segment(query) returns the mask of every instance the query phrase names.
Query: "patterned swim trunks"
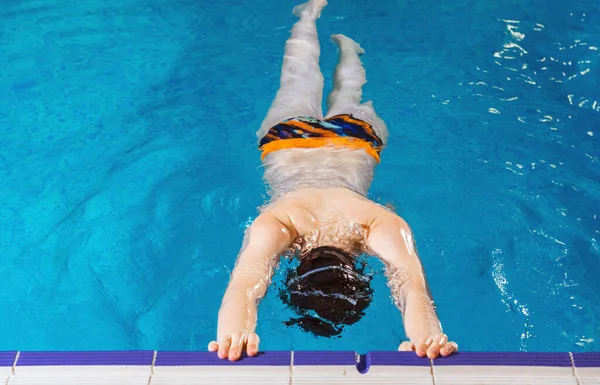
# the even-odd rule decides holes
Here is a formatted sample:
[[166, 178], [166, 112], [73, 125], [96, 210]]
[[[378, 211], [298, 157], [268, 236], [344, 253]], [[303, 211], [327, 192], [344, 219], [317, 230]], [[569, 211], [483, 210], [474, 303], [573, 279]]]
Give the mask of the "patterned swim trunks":
[[383, 145], [382, 141], [376, 134], [371, 125], [348, 114], [341, 114], [323, 120], [310, 117], [298, 117], [287, 119], [272, 127], [259, 143], [259, 148], [262, 152], [261, 160], [269, 153], [282, 149], [299, 148], [340, 147], [358, 149], [363, 149], [379, 163], [380, 155]]

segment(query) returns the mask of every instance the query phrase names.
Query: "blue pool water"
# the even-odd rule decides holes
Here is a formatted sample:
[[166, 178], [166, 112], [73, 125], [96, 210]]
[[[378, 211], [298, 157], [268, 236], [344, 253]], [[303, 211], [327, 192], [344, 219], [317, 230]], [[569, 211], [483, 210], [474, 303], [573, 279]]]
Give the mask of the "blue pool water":
[[[176, 0], [75, 1], [5, 0], [0, 10], [0, 283], [0, 350], [131, 349], [202, 350], [215, 334], [218, 307], [246, 227], [265, 198], [255, 134], [276, 90], [283, 47], [294, 20], [290, 10], [296, 2], [269, 0], [259, 2]], [[445, 331], [465, 350], [583, 351], [600, 350], [600, 9], [598, 1], [532, 0], [478, 1], [386, 0], [331, 1], [319, 23], [326, 88], [336, 60], [336, 51], [327, 36], [342, 32], [362, 43], [369, 82], [364, 90], [390, 127], [391, 137], [371, 191], [371, 198], [393, 206], [412, 225]], [[259, 328], [263, 349], [395, 349], [404, 336], [400, 316], [391, 303], [380, 263], [373, 260], [375, 299], [365, 318], [337, 339], [317, 339], [282, 324], [290, 315], [272, 290], [260, 306]]]

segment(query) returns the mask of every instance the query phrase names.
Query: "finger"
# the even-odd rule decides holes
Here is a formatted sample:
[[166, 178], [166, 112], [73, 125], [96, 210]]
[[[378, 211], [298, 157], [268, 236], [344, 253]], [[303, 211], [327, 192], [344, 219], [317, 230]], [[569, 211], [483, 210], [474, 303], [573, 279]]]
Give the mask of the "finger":
[[449, 342], [443, 346], [440, 351], [440, 354], [443, 356], [448, 356], [458, 351], [458, 345], [454, 342]]
[[210, 352], [214, 352], [218, 350], [219, 349], [219, 345], [217, 341], [211, 341], [208, 345], [208, 351]]
[[427, 354], [428, 358], [433, 359], [438, 358], [441, 347], [445, 345], [448, 341], [447, 335], [443, 334], [438, 334], [434, 339], [427, 351]]
[[241, 356], [245, 344], [246, 338], [243, 332], [236, 332], [233, 336], [231, 346], [229, 350], [229, 360], [232, 361], [238, 360]]
[[254, 356], [258, 353], [260, 340], [259, 336], [255, 333], [251, 333], [248, 338], [247, 347], [247, 352], [248, 356]]
[[405, 341], [401, 343], [398, 348], [398, 351], [414, 351], [415, 349], [415, 345], [409, 341]]
[[416, 354], [420, 357], [425, 357], [429, 348], [433, 341], [433, 338], [429, 337], [427, 339], [423, 339], [417, 344], [416, 349]]
[[226, 336], [221, 340], [219, 342], [218, 357], [222, 359], [224, 359], [228, 358], [231, 342], [232, 340], [230, 336]]

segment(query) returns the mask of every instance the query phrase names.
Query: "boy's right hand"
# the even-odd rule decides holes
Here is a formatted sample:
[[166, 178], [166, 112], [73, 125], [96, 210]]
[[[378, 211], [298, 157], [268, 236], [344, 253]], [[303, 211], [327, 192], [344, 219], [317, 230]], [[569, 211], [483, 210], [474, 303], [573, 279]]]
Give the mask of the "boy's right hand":
[[252, 332], [237, 332], [232, 334], [228, 334], [220, 337], [218, 341], [213, 341], [208, 344], [208, 351], [213, 352], [218, 351], [218, 357], [222, 359], [228, 359], [231, 361], [235, 361], [241, 358], [240, 357], [245, 349], [247, 355], [251, 357], [256, 355], [258, 352], [260, 339], [256, 333]]

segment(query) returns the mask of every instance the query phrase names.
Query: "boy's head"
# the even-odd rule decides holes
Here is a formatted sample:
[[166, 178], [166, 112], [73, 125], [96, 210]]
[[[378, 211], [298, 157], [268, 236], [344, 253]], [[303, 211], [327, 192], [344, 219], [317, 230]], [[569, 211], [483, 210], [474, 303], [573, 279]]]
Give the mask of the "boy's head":
[[284, 303], [288, 304], [300, 316], [285, 323], [289, 326], [298, 325], [304, 330], [319, 336], [331, 337], [341, 333], [344, 326], [353, 324], [360, 320], [371, 301], [373, 292], [370, 286], [371, 278], [363, 274], [363, 268], [357, 268], [352, 255], [337, 248], [325, 246], [313, 249], [303, 256], [299, 265], [295, 271], [288, 272], [284, 289], [280, 291], [280, 296]]

